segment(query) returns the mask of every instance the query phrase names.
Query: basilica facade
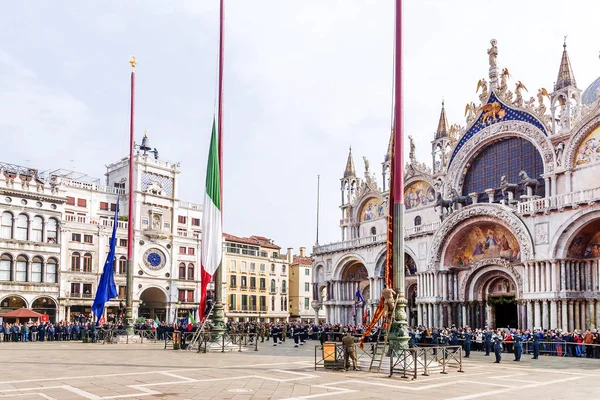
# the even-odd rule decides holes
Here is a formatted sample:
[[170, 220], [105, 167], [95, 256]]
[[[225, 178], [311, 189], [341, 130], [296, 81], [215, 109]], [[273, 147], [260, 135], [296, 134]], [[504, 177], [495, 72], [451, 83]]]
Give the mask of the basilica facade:
[[[600, 172], [600, 77], [584, 91], [579, 88], [564, 44], [556, 81], [552, 87], [528, 91], [523, 82], [512, 78], [507, 67], [498, 66], [498, 43], [493, 39], [488, 50], [489, 77], [477, 83], [478, 100], [465, 106], [466, 125], [448, 124], [443, 103], [437, 128], [432, 137], [432, 167], [416, 160], [414, 144], [410, 137], [410, 155], [405, 171], [404, 221], [406, 292], [410, 325], [492, 327], [583, 329], [600, 327], [600, 183], [596, 177]], [[364, 176], [358, 176], [351, 150], [341, 182], [341, 241], [313, 247], [313, 308], [324, 311], [329, 323], [364, 323], [374, 312], [383, 287], [391, 139], [383, 162], [381, 187], [366, 158]], [[366, 302], [355, 305], [356, 291], [361, 293]], [[527, 100], [526, 93], [536, 94]]]

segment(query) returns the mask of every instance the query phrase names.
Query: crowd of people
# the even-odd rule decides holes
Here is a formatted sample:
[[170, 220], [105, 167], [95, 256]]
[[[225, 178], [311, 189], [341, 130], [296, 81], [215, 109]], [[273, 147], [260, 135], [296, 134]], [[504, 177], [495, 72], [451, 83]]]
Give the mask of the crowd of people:
[[[515, 361], [519, 361], [523, 352], [531, 354], [536, 358], [541, 355], [595, 358], [600, 358], [600, 330], [579, 330], [564, 332], [558, 329], [537, 329], [532, 331], [506, 328], [496, 330], [449, 327], [432, 329], [422, 326], [409, 328], [409, 346], [461, 346], [465, 357], [469, 357], [472, 351], [482, 351], [488, 355], [493, 351], [498, 358], [498, 353], [507, 352], [515, 354]], [[293, 342], [294, 347], [300, 347], [310, 340], [324, 342], [341, 342], [348, 333], [356, 339], [363, 336], [365, 327], [360, 325], [316, 324], [309, 322], [276, 322], [272, 323], [227, 321], [225, 329], [229, 335], [248, 334], [251, 340], [255, 338], [261, 342], [272, 342], [274, 346], [285, 344], [287, 340]], [[103, 331], [120, 331], [124, 329], [122, 318], [110, 314], [101, 326], [91, 320], [89, 316], [77, 315], [70, 321], [49, 322], [3, 323], [0, 327], [0, 339], [5, 342], [58, 341], [72, 341], [87, 338], [95, 342]], [[175, 331], [192, 332], [202, 328], [200, 323], [190, 324], [185, 318], [175, 323], [159, 322], [148, 319], [136, 323], [134, 327], [137, 331], [149, 331], [155, 333], [157, 340], [163, 340], [171, 336]], [[382, 341], [385, 334], [384, 329], [380, 326], [373, 329], [365, 341], [370, 342]], [[204, 328], [210, 331], [210, 323]]]

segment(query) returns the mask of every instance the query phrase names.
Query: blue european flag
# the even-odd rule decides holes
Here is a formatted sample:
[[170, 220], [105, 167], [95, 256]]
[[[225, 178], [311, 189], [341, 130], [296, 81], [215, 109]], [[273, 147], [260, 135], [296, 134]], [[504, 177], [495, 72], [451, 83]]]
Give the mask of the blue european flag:
[[103, 273], [100, 279], [92, 309], [93, 313], [97, 316], [97, 324], [103, 313], [105, 303], [111, 299], [117, 297], [118, 295], [114, 279], [114, 272], [113, 268], [115, 256], [116, 238], [116, 234], [118, 223], [118, 215], [120, 198], [118, 198], [115, 213], [112, 235], [110, 241], [110, 248], [104, 267]]
[[355, 292], [356, 302], [365, 303], [365, 301], [358, 287], [357, 286], [356, 294]]

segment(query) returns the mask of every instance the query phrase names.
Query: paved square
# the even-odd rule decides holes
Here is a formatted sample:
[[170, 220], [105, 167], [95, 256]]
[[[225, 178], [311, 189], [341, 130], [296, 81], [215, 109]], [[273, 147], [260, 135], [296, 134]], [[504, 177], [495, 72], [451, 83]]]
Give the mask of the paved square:
[[55, 342], [51, 343], [0, 343], [0, 398], [35, 399], [178, 399], [388, 399], [407, 394], [412, 399], [505, 399], [509, 396], [545, 397], [550, 399], [595, 398], [600, 392], [600, 360], [542, 357], [537, 361], [525, 355], [521, 363], [512, 362], [512, 355], [504, 354], [502, 364], [493, 364], [493, 359], [475, 351], [465, 363], [463, 374], [453, 371], [446, 375], [435, 373], [412, 380], [365, 372], [345, 372], [314, 369], [314, 341], [295, 349], [291, 342], [275, 347], [266, 342], [258, 351], [200, 354], [183, 351], [164, 350], [162, 344], [111, 345]]

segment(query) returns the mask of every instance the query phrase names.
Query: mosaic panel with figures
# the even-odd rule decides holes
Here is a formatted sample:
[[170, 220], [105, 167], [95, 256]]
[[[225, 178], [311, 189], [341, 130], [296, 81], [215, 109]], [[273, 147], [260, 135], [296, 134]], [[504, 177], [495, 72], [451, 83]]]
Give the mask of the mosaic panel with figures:
[[430, 205], [435, 203], [435, 191], [433, 187], [428, 183], [424, 181], [418, 181], [411, 184], [405, 191], [405, 200], [404, 198], [405, 209], [407, 210], [422, 206]]
[[370, 198], [364, 205], [361, 210], [360, 215], [360, 221], [368, 221], [383, 217], [387, 215], [387, 201], [376, 198]]
[[498, 224], [490, 222], [477, 222], [465, 228], [453, 238], [446, 251], [446, 264], [451, 265], [464, 266], [483, 259], [498, 258], [502, 258], [512, 262], [520, 260], [520, 247], [518, 242], [511, 232], [504, 227]]
[[173, 179], [168, 177], [155, 174], [147, 172], [143, 172], [141, 179], [141, 183], [142, 191], [164, 196], [171, 197], [173, 194]]
[[591, 163], [596, 163], [600, 161], [600, 126], [597, 126], [581, 143], [577, 151], [574, 163], [574, 167], [581, 165], [585, 165]]

